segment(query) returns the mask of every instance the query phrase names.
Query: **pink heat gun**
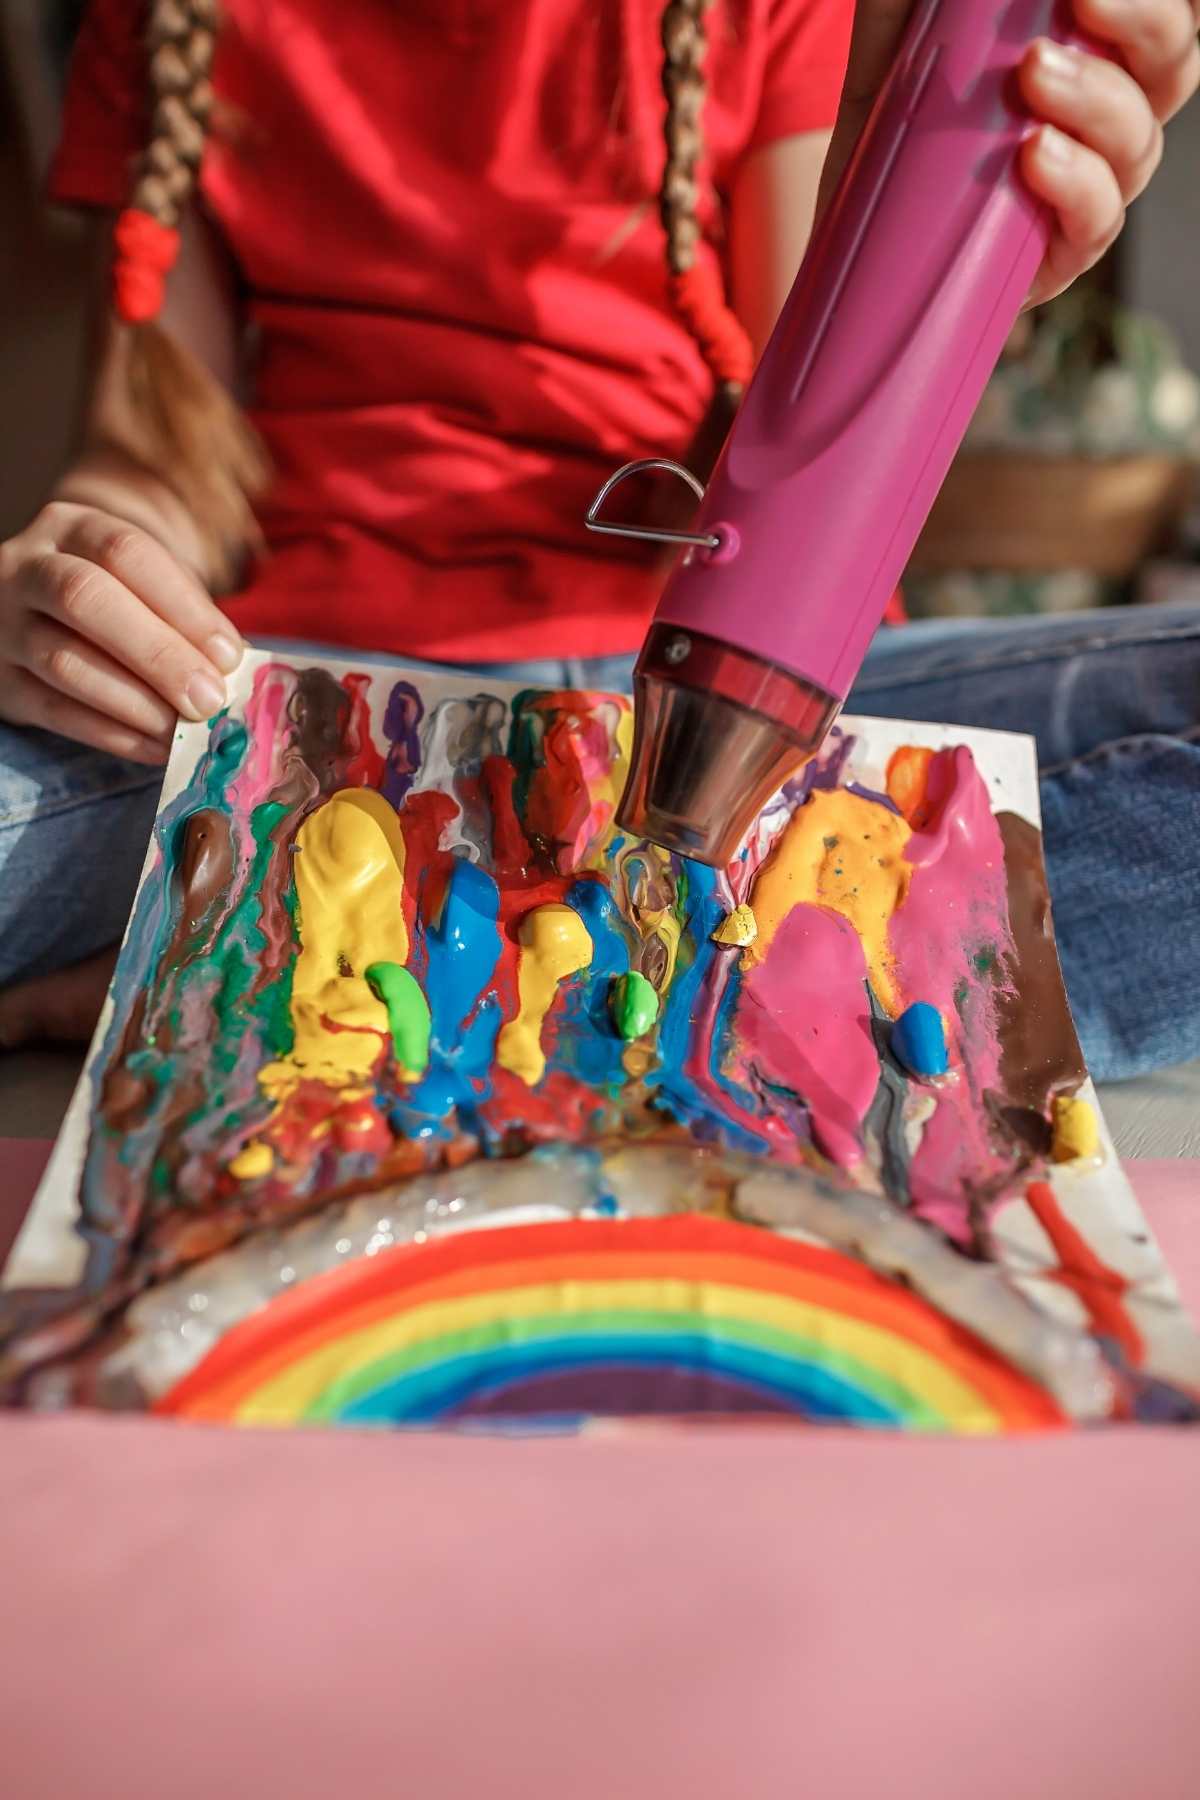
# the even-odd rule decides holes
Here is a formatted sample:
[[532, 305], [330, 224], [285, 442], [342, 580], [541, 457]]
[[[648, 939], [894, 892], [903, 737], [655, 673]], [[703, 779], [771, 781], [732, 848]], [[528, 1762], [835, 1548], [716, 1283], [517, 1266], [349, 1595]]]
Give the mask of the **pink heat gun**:
[[[856, 153], [808, 254], [745, 398], [690, 537], [650, 627], [635, 673], [636, 728], [631, 772], [617, 817], [628, 831], [707, 863], [723, 866], [735, 855], [764, 801], [817, 750], [845, 700], [1044, 255], [1046, 217], [1020, 179], [1016, 154], [1028, 125], [1013, 94], [1013, 70], [1033, 37], [1072, 37], [1055, 0], [921, 0]], [[593, 528], [624, 531], [597, 519], [602, 498], [637, 463], [608, 483], [588, 516]]]

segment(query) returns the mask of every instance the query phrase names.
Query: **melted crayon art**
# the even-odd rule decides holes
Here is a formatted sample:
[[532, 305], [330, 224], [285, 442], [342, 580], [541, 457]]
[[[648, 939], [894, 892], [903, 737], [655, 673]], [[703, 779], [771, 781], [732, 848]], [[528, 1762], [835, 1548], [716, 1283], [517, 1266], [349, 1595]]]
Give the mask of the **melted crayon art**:
[[830, 1250], [795, 1243], [748, 1226], [695, 1216], [663, 1220], [584, 1221], [459, 1234], [428, 1250], [397, 1247], [305, 1283], [289, 1297], [253, 1315], [162, 1399], [159, 1411], [188, 1417], [271, 1424], [336, 1420], [388, 1424], [495, 1415], [579, 1416], [662, 1411], [665, 1394], [675, 1393], [680, 1411], [779, 1412], [862, 1423], [978, 1433], [1060, 1422], [1059, 1411], [1042, 1391], [916, 1297]]
[[[1139, 1277], [1127, 1239], [1098, 1311], [1094, 1250], [1085, 1277], [1062, 1259], [1086, 1240], [1057, 1214], [1054, 1181], [1085, 1183], [1105, 1157], [1079, 1090], [1086, 1080], [1053, 953], [1036, 829], [1015, 813], [997, 815], [969, 747], [902, 744], [869, 783], [846, 733], [766, 810], [744, 855], [720, 873], [627, 838], [613, 823], [632, 727], [628, 702], [605, 694], [500, 690], [257, 659], [246, 702], [215, 720], [189, 780], [162, 811], [99, 1053], [77, 1205], [87, 1264], [77, 1288], [5, 1295], [4, 1383], [15, 1400], [83, 1399], [209, 1418], [424, 1423], [484, 1415], [576, 1421], [598, 1413], [767, 1412], [912, 1428], [991, 1431], [1110, 1416], [1191, 1416], [1198, 1366], [1189, 1330], [1138, 1329]], [[907, 1041], [916, 1018], [940, 1052], [923, 1060]]]

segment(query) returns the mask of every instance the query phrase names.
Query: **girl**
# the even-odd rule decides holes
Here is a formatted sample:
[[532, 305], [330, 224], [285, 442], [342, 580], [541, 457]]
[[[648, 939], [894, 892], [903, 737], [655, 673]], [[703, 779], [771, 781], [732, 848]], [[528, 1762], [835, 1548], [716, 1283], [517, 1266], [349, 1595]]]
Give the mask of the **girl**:
[[[555, 683], [624, 684], [662, 573], [626, 545], [586, 540], [579, 524], [590, 496], [616, 463], [649, 450], [709, 461], [796, 270], [820, 196], [848, 157], [911, 10], [907, 0], [859, 0], [851, 38], [848, 0], [530, 0], [223, 0], [92, 0], [77, 51], [53, 193], [101, 210], [100, 238], [111, 274], [81, 452], [35, 520], [0, 552], [0, 985], [0, 1041], [85, 1027], [95, 1011], [140, 864], [176, 711], [195, 719], [216, 711], [246, 634], [328, 641]], [[1200, 1050], [1200, 1023], [1168, 997], [1187, 969], [1198, 833], [1179, 829], [1200, 777], [1195, 727], [1200, 618], [1186, 613], [885, 633], [851, 702], [863, 709], [1038, 731], [1046, 834], [1069, 988], [1095, 1073], [1113, 1075]], [[1031, 44], [1019, 80], [1037, 124], [1021, 157], [1025, 179], [1054, 212], [1055, 232], [1033, 299], [1053, 295], [1105, 250], [1161, 157], [1162, 123], [1195, 91], [1200, 65], [1191, 0], [1075, 0], [1077, 21], [1111, 58]], [[1151, 854], [1158, 884], [1135, 912], [1131, 896]], [[246, 391], [255, 431], [243, 425], [232, 396]]]

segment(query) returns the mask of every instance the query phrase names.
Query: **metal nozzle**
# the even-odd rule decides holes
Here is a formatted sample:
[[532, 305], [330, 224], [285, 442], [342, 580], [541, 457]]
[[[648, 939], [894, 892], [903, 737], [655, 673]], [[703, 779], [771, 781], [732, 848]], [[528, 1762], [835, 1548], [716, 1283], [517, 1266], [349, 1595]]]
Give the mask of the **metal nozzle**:
[[635, 670], [635, 735], [629, 776], [617, 815], [621, 828], [709, 865], [724, 866], [735, 857], [764, 803], [816, 752], [837, 715], [841, 701], [788, 671], [717, 640], [658, 622], [651, 629]]

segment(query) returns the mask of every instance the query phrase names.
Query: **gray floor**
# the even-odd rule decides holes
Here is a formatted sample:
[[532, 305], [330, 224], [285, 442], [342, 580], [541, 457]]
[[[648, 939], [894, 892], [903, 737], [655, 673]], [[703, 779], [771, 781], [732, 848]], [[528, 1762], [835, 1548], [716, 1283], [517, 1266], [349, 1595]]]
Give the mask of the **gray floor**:
[[1157, 1075], [1100, 1089], [1101, 1104], [1121, 1156], [1128, 1158], [1200, 1158], [1200, 1061], [1155, 1074]]
[[[1194, 1063], [1147, 1078], [1100, 1089], [1103, 1108], [1120, 1155], [1131, 1158], [1180, 1157], [1200, 1158], [1200, 1063]], [[45, 1050], [0, 1058], [0, 1137], [52, 1137], [56, 1132], [80, 1068], [80, 1057], [66, 1052]]]

